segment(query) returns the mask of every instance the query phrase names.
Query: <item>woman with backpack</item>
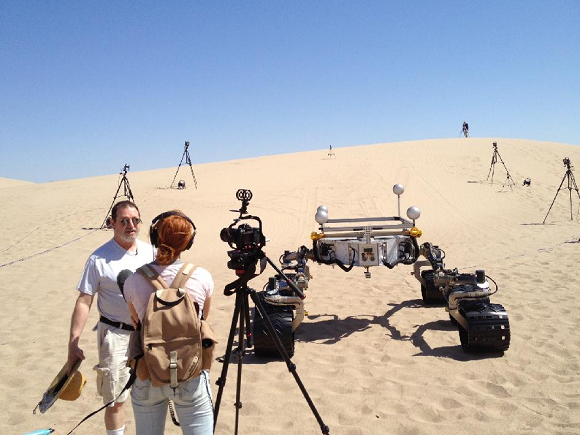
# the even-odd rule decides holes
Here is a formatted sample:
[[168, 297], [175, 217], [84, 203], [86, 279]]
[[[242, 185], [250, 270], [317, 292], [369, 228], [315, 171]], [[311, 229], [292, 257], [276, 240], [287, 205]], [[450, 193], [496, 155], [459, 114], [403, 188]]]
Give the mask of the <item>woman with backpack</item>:
[[[181, 371], [182, 359], [191, 358], [193, 351], [182, 355], [178, 353], [186, 348], [180, 344], [186, 338], [191, 338], [189, 333], [182, 333], [180, 328], [187, 322], [200, 328], [202, 316], [207, 320], [214, 286], [213, 279], [207, 270], [180, 261], [180, 254], [191, 247], [196, 231], [194, 223], [182, 212], [175, 210], [160, 214], [152, 222], [150, 233], [151, 242], [157, 249], [155, 261], [141, 268], [127, 279], [124, 285], [124, 295], [135, 323], [141, 323], [143, 344], [146, 355], [137, 361], [137, 376], [131, 394], [137, 435], [163, 435], [169, 400], [173, 401], [183, 435], [209, 435], [213, 433], [213, 413], [208, 368], [210, 357], [207, 362], [201, 355], [193, 357], [195, 368], [187, 372], [194, 378], [185, 377], [186, 381], [178, 380], [177, 369], [165, 379], [157, 374], [154, 358], [162, 359], [176, 358]], [[171, 348], [171, 344], [164, 343], [172, 352], [162, 350], [155, 356], [155, 347], [148, 343], [148, 334], [154, 334], [157, 329], [159, 339], [166, 339], [169, 331], [175, 333], [178, 346]], [[170, 326], [158, 324], [157, 315], [164, 315], [169, 309], [174, 310], [176, 306], [180, 309], [191, 310], [178, 315], [176, 323], [174, 317], [170, 316]], [[201, 352], [201, 339], [204, 331], [198, 333], [199, 339], [193, 345]], [[163, 300], [170, 293], [178, 298], [178, 303], [174, 301], [168, 302]], [[177, 291], [174, 285], [178, 280], [184, 292]], [[167, 361], [161, 361], [160, 366], [169, 371]], [[170, 290], [162, 290], [170, 286]]]

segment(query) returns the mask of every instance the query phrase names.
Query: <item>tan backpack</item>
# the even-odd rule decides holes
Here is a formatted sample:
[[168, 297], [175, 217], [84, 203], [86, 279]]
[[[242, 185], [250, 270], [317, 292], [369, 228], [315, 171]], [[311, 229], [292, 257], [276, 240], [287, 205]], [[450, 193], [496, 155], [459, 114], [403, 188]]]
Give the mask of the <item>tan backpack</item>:
[[147, 367], [151, 381], [153, 386], [160, 386], [169, 384], [172, 388], [177, 388], [178, 384], [189, 380], [200, 375], [202, 368], [202, 351], [201, 322], [199, 318], [199, 306], [192, 299], [184, 288], [187, 281], [196, 268], [193, 264], [185, 263], [175, 277], [171, 287], [148, 265], [141, 266], [137, 271], [147, 278], [156, 290], [150, 297], [145, 316], [142, 323], [142, 339], [144, 354], [143, 359]]

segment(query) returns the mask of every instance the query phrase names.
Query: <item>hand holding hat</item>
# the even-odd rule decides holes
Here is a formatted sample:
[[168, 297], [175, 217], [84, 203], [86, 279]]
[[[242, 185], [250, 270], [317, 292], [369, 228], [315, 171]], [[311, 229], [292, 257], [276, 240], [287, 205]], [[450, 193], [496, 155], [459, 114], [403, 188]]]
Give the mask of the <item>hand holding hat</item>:
[[69, 373], [68, 366], [68, 362], [66, 363], [52, 382], [33, 412], [36, 413], [37, 407], [42, 414], [47, 411], [56, 401], [58, 399], [73, 401], [80, 397], [83, 388], [86, 382], [86, 380], [82, 374], [78, 369], [81, 363], [81, 359], [77, 359]]

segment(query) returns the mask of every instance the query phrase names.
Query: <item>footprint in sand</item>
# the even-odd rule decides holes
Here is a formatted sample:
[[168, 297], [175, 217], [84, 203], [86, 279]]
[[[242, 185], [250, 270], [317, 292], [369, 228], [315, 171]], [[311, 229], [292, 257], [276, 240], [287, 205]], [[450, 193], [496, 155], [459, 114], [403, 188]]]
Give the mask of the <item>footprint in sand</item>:
[[444, 409], [456, 409], [464, 407], [464, 405], [460, 402], [454, 399], [446, 398], [444, 398], [441, 403]]
[[487, 393], [493, 396], [500, 398], [506, 398], [511, 397], [511, 394], [503, 387], [499, 385], [493, 383], [487, 382], [485, 385], [485, 389]]

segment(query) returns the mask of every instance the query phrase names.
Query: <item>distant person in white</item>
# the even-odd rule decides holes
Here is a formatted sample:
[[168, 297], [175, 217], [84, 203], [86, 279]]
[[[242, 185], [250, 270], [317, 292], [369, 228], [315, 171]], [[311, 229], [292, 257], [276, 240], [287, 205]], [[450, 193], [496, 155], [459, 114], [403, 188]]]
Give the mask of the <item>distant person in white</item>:
[[[129, 310], [117, 283], [117, 277], [121, 271], [127, 269], [134, 272], [137, 268], [152, 261], [154, 257], [153, 247], [137, 239], [141, 225], [140, 213], [136, 205], [130, 201], [121, 201], [113, 207], [110, 221], [110, 225], [114, 232], [113, 238], [93, 252], [87, 261], [78, 286], [79, 293], [72, 316], [68, 349], [69, 371], [77, 358], [84, 360], [85, 356], [79, 345], [79, 340], [85, 326], [95, 295], [99, 294], [97, 306], [100, 316], [97, 328], [98, 335], [97, 339], [99, 362], [95, 367], [97, 374], [97, 393], [102, 396], [104, 404], [111, 402], [117, 397], [129, 379], [130, 372], [127, 366], [128, 347], [130, 334], [134, 330]], [[107, 435], [123, 435], [125, 426], [125, 410], [123, 405], [130, 392], [126, 391], [112, 405], [106, 408], [104, 418]]]

